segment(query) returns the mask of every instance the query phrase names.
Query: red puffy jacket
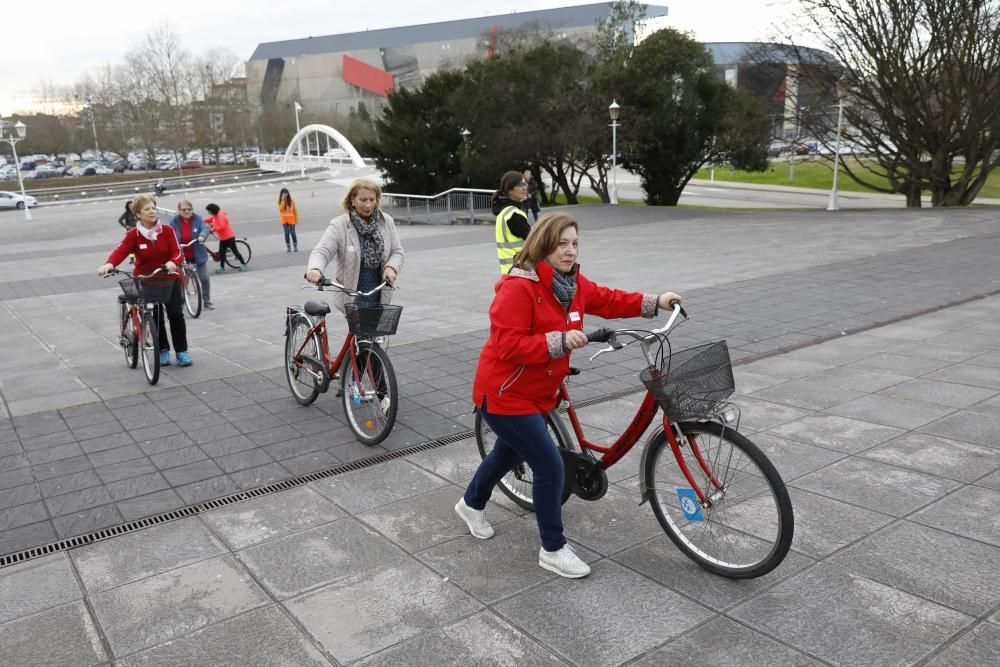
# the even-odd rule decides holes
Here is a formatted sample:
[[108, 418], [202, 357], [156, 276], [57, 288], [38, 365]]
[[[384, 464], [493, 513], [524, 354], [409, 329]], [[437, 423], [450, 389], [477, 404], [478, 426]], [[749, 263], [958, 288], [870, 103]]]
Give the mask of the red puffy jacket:
[[489, 311], [491, 324], [489, 337], [481, 353], [473, 386], [473, 402], [481, 407], [486, 398], [489, 413], [511, 415], [546, 413], [555, 406], [557, 389], [568, 373], [570, 353], [562, 351], [562, 332], [583, 327], [583, 314], [592, 314], [611, 319], [641, 316], [653, 318], [657, 309], [657, 295], [634, 293], [603, 287], [592, 282], [577, 271], [577, 290], [567, 314], [552, 292], [553, 267], [541, 260], [534, 272], [515, 268], [496, 283], [496, 295]]

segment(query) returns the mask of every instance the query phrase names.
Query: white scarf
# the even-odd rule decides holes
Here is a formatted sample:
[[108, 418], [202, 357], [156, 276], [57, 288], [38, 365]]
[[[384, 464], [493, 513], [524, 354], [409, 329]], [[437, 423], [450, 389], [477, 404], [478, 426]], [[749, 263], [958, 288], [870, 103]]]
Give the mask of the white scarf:
[[163, 231], [163, 226], [158, 219], [153, 227], [147, 229], [144, 224], [140, 223], [136, 225], [136, 228], [142, 236], [152, 242], [156, 241], [158, 237]]

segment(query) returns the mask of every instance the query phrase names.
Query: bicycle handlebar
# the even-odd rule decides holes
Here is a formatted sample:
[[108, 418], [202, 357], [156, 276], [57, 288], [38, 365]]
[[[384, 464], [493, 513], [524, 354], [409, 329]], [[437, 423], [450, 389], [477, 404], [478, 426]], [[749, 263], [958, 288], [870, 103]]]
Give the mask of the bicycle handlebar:
[[[614, 330], [602, 328], [588, 334], [588, 342], [608, 342], [609, 346], [600, 350], [589, 358], [592, 361], [604, 353], [621, 349], [635, 342], [648, 345], [650, 340], [665, 334], [674, 327], [678, 316], [682, 315], [685, 320], [689, 317], [678, 300], [671, 301], [672, 313], [666, 324], [661, 328], [648, 331], [637, 331], [628, 329]], [[617, 334], [625, 334], [630, 336], [635, 340], [622, 344], [617, 339]]]
[[120, 274], [136, 279], [142, 279], [149, 278], [161, 273], [171, 273], [167, 270], [165, 265], [163, 265], [154, 270], [151, 274], [145, 275], [136, 275], [127, 271], [116, 269], [118, 268], [113, 268], [103, 277], [106, 278], [111, 275]]
[[324, 287], [332, 287], [352, 297], [363, 297], [372, 295], [384, 289], [394, 290], [399, 289], [387, 280], [385, 280], [379, 285], [373, 289], [367, 292], [362, 292], [357, 290], [353, 290], [325, 276], [317, 283], [302, 286], [302, 290], [315, 287], [318, 291], [324, 291]]

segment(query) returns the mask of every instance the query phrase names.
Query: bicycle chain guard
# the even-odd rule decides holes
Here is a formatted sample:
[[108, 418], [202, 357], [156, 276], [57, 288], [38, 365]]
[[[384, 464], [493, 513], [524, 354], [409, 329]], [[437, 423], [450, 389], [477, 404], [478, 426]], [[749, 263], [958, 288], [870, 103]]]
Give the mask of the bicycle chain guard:
[[608, 488], [608, 481], [606, 472], [597, 460], [590, 455], [564, 449], [559, 449], [564, 464], [565, 472], [564, 487], [572, 493], [584, 500], [592, 501], [601, 499], [606, 493]]

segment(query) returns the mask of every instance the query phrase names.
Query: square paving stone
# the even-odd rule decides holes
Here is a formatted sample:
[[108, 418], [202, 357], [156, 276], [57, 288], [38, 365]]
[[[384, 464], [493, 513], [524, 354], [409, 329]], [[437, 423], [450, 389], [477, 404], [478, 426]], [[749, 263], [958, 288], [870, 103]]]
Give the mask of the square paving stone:
[[789, 482], [807, 473], [823, 467], [835, 461], [844, 457], [843, 453], [820, 447], [814, 446], [765, 433], [759, 433], [752, 436], [752, 440], [775, 466], [784, 482]]
[[924, 357], [900, 355], [891, 353], [882, 353], [854, 361], [848, 364], [852, 367], [917, 377], [938, 369], [949, 364], [949, 362], [931, 359]]
[[112, 449], [88, 454], [88, 456], [95, 467], [100, 467], [110, 465], [140, 458], [145, 460], [145, 453], [136, 445], [128, 445]]
[[171, 488], [119, 501], [116, 503], [119, 511], [125, 519], [132, 520], [152, 516], [164, 512], [177, 509], [185, 505], [184, 501]]
[[80, 426], [72, 429], [75, 437], [78, 441], [82, 441], [103, 436], [108, 436], [119, 433], [125, 430], [117, 421], [104, 421], [100, 423], [84, 426]]
[[265, 465], [274, 462], [266, 452], [259, 448], [255, 448], [214, 458], [214, 461], [224, 472], [229, 473]]
[[938, 380], [1000, 390], [1000, 375], [995, 367], [975, 364], [971, 362], [958, 363], [927, 374], [926, 379]]
[[235, 437], [213, 442], [204, 443], [199, 446], [208, 456], [216, 458], [256, 448], [258, 446], [245, 436], [237, 436]]
[[297, 476], [327, 470], [336, 466], [342, 462], [333, 454], [327, 450], [321, 450], [286, 459], [280, 461], [281, 466], [285, 469], [292, 475]]
[[[175, 449], [158, 454], [151, 455], [150, 459], [157, 468], [163, 471], [170, 469], [176, 469], [200, 462], [208, 463], [206, 454], [196, 444], [185, 448]], [[176, 475], [183, 475], [183, 472], [177, 472]]]
[[134, 440], [128, 432], [122, 432], [106, 436], [80, 441], [79, 444], [83, 451], [89, 454], [116, 448], [131, 444], [134, 444]]
[[841, 387], [828, 380], [813, 376], [784, 383], [764, 388], [752, 393], [751, 397], [810, 410], [819, 410], [843, 403], [861, 396], [861, 392]]
[[93, 470], [86, 470], [43, 481], [38, 483], [38, 487], [42, 495], [46, 497], [50, 497], [84, 489], [92, 486], [101, 485], [101, 480]]
[[748, 397], [740, 399], [740, 406], [742, 413], [740, 425], [740, 430], [758, 431], [773, 428], [780, 425], [809, 415], [813, 411], [768, 401]]
[[329, 666], [320, 652], [275, 604], [250, 611], [234, 618], [225, 620], [180, 638], [169, 641], [118, 661], [120, 667], [173, 667], [180, 665], [306, 665]]
[[106, 484], [106, 488], [116, 502], [166, 489], [170, 486], [159, 472], [153, 472]]
[[267, 596], [254, 584], [232, 556], [226, 555], [192, 564], [115, 588], [91, 595], [90, 599], [95, 613], [115, 654], [124, 655], [148, 648], [269, 603]]
[[172, 486], [179, 486], [221, 475], [223, 471], [211, 460], [202, 460], [196, 462], [171, 468], [163, 471], [163, 475]]
[[332, 522], [345, 516], [344, 512], [314, 491], [304, 487], [299, 487], [282, 492], [249, 500], [211, 511], [202, 515], [202, 520], [234, 550], [240, 550], [259, 543]]
[[846, 665], [869, 664], [912, 664], [928, 654], [973, 619], [963, 614], [858, 575], [821, 564], [777, 586], [733, 610], [730, 615], [778, 639], [829, 662]]
[[852, 457], [835, 463], [828, 467], [795, 480], [793, 486], [896, 516], [902, 516], [941, 497], [957, 486], [955, 482], [882, 463]]
[[816, 375], [817, 380], [829, 381], [834, 384], [853, 390], [865, 392], [873, 392], [913, 379], [909, 376], [855, 368], [845, 366], [824, 371]]
[[804, 359], [796, 358], [792, 355], [780, 355], [741, 367], [747, 371], [768, 376], [790, 379], [795, 379], [812, 375], [831, 368], [830, 364], [817, 362]]
[[110, 503], [113, 499], [103, 486], [95, 486], [83, 490], [44, 499], [51, 516], [55, 517], [73, 513]]
[[59, 553], [0, 569], [0, 624], [72, 601], [81, 599], [83, 595], [77, 582], [67, 555]]
[[240, 558], [268, 590], [280, 599], [286, 599], [310, 589], [342, 579], [405, 558], [404, 552], [385, 538], [352, 518], [347, 518], [241, 550]]
[[96, 470], [96, 473], [105, 484], [109, 484], [141, 475], [155, 472], [157, 469], [148, 458], [143, 457], [101, 467]]
[[910, 517], [911, 520], [955, 534], [985, 542], [1000, 547], [1000, 513], [996, 512], [1000, 504], [1000, 492], [977, 486], [968, 486], [936, 502]]
[[271, 463], [261, 466], [232, 472], [228, 475], [240, 488], [247, 489], [251, 489], [266, 485], [274, 482], [288, 479], [292, 476], [279, 463]]
[[990, 415], [996, 417], [1000, 417], [1000, 395], [998, 395], [971, 406], [967, 409], [970, 411], [985, 415]]
[[67, 430], [32, 438], [21, 437], [21, 445], [26, 452], [77, 442], [71, 431]]
[[194, 445], [194, 441], [189, 438], [186, 434], [180, 433], [153, 437], [152, 439], [139, 441], [139, 445], [148, 456], [156, 455], [171, 451], [190, 447]]
[[982, 350], [924, 342], [902, 344], [892, 350], [896, 354], [900, 354], [923, 357], [951, 362], [957, 362], [966, 360], [981, 354]]
[[617, 552], [663, 532], [652, 512], [645, 506], [639, 507], [640, 497], [638, 493], [618, 486], [611, 486], [604, 497], [596, 502], [588, 502], [573, 498], [563, 507], [563, 520], [566, 537], [588, 548], [605, 555]]
[[445, 480], [439, 478], [404, 460], [393, 460], [379, 465], [313, 482], [308, 486], [352, 513], [357, 513], [428, 491], [446, 484]]
[[356, 660], [406, 639], [442, 626], [476, 611], [481, 605], [454, 586], [410, 558], [364, 572], [288, 601], [285, 605], [299, 621], [341, 664]]
[[857, 453], [904, 433], [903, 430], [874, 423], [827, 414], [815, 414], [769, 429], [769, 432], [791, 439], [847, 453]]
[[715, 619], [632, 664], [644, 667], [691, 664], [708, 665], [727, 665], [735, 667], [746, 665], [781, 665], [791, 667], [817, 667], [822, 664], [793, 649], [729, 619], [720, 617]]
[[31, 524], [21, 526], [0, 532], [0, 554], [9, 554], [57, 540], [54, 528], [48, 519]]
[[37, 485], [33, 482], [31, 483], [11, 488], [0, 490], [0, 510], [4, 510], [31, 502], [41, 500], [42, 497]]
[[920, 428], [921, 431], [941, 436], [950, 439], [959, 440], [1000, 449], [1000, 416], [987, 415], [966, 411], [961, 411], [948, 416]]
[[955, 480], [970, 482], [982, 476], [985, 472], [1000, 468], [1000, 448], [994, 449], [915, 432], [911, 432], [867, 451], [861, 456], [901, 467], [906, 467]]
[[[0, 468], [0, 489], [6, 489], [32, 483], [36, 480], [31, 472], [30, 468], [23, 467], [17, 468]], [[1, 464], [4, 459], [0, 459]]]
[[833, 414], [906, 429], [912, 429], [922, 426], [954, 411], [953, 408], [910, 400], [898, 399], [880, 395], [868, 395], [825, 410]]
[[[497, 604], [495, 609], [517, 627], [530, 628], [538, 639], [578, 665], [616, 665], [629, 660], [711, 617], [713, 612], [617, 564], [606, 560], [595, 563], [591, 576], [579, 581], [558, 578]], [[580, 632], [580, 628], [588, 628], [588, 632]]]
[[893, 397], [914, 400], [956, 408], [966, 408], [996, 394], [995, 390], [954, 383], [917, 378], [882, 390], [878, 393]]
[[0, 625], [0, 644], [3, 648], [3, 663], [10, 665], [44, 665], [48, 667], [78, 667], [96, 665], [107, 659], [97, 631], [83, 602], [72, 602]]
[[74, 442], [66, 444], [53, 446], [41, 449], [26, 451], [26, 455], [32, 466], [41, 466], [80, 456], [84, 453], [79, 444]]
[[483, 611], [448, 626], [423, 634], [356, 663], [360, 667], [407, 667], [414, 665], [500, 665], [513, 667], [517, 665], [556, 665], [562, 662], [553, 654], [491, 612]]
[[239, 491], [237, 485], [226, 474], [173, 488], [187, 504], [193, 504], [215, 499], [230, 495]]
[[88, 509], [54, 518], [52, 522], [60, 538], [66, 538], [81, 535], [124, 522], [117, 508], [112, 504], [102, 506]]
[[[822, 558], [868, 535], [891, 522], [893, 518], [885, 514], [846, 504], [832, 499], [790, 487], [788, 489], [792, 502], [795, 525], [792, 548], [814, 558]], [[734, 520], [746, 523], [741, 525], [752, 526], [754, 507], [748, 502], [746, 507], [740, 506], [730, 509], [735, 513]]]
[[195, 518], [186, 518], [81, 547], [71, 552], [84, 585], [91, 594], [118, 587], [226, 553], [226, 547], [217, 539]]
[[988, 623], [980, 623], [968, 633], [960, 638], [926, 664], [930, 667], [966, 667], [970, 665], [981, 665], [996, 664], [1000, 659], [1000, 626]]
[[866, 577], [975, 616], [983, 615], [1000, 603], [1000, 577], [983, 577], [984, 572], [1000, 572], [1000, 548], [994, 547], [917, 524], [905, 521], [887, 528], [833, 556], [828, 562]]

